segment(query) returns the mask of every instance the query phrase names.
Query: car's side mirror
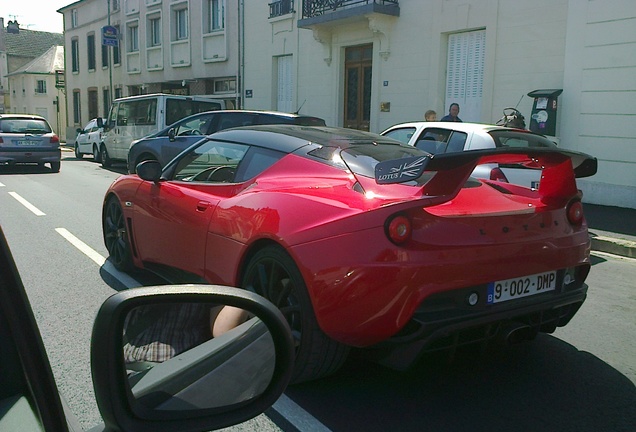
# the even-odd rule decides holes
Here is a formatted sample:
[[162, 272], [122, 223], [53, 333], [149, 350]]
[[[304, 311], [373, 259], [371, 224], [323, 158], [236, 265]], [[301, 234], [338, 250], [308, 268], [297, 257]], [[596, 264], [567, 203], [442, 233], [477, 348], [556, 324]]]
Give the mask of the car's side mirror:
[[137, 174], [142, 180], [156, 182], [160, 180], [162, 172], [162, 167], [160, 163], [156, 160], [147, 160], [139, 163], [135, 168]]
[[100, 128], [104, 127], [104, 122], [102, 118], [98, 117], [96, 120], [97, 122], [97, 126]]
[[[98, 406], [107, 427], [116, 430], [162, 431], [175, 430], [193, 430], [205, 431], [227, 427], [250, 419], [267, 409], [278, 399], [288, 384], [293, 366], [294, 353], [291, 332], [281, 312], [267, 300], [251, 292], [235, 288], [209, 285], [184, 285], [136, 288], [116, 293], [105, 301], [97, 315], [92, 333], [91, 360], [93, 380]], [[217, 324], [229, 323], [217, 333]], [[179, 323], [180, 330], [175, 332], [175, 323]], [[225, 321], [220, 317], [226, 310]]]
[[84, 132], [82, 128], [77, 128], [76, 131], [79, 135], [80, 134]]
[[175, 130], [174, 128], [170, 128], [168, 132], [168, 137], [170, 142], [174, 142], [175, 140]]

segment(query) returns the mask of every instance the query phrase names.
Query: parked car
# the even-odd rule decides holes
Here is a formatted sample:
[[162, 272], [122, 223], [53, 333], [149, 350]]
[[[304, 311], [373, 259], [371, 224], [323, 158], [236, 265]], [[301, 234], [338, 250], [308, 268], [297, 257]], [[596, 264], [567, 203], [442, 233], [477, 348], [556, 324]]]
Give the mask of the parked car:
[[[144, 268], [181, 282], [203, 282], [239, 286], [267, 297], [285, 314], [296, 341], [295, 382], [318, 378], [337, 371], [351, 347], [365, 348], [367, 353], [387, 366], [407, 368], [426, 350], [454, 349], [462, 343], [485, 342], [498, 335], [519, 341], [567, 324], [586, 298], [585, 281], [590, 268], [590, 240], [575, 179], [595, 174], [598, 161], [585, 154], [551, 148], [523, 147], [431, 155], [423, 150], [380, 135], [344, 128], [263, 125], [225, 130], [206, 137], [177, 156], [163, 170], [159, 161], [144, 161], [137, 166], [137, 175], [121, 175], [105, 193], [102, 216], [103, 236], [112, 263], [122, 271]], [[479, 163], [538, 161], [545, 168], [539, 190], [469, 177]]]
[[88, 154], [92, 155], [94, 160], [98, 162], [100, 161], [100, 147], [103, 141], [102, 137], [103, 131], [103, 119], [99, 118], [91, 119], [83, 128], [77, 128], [77, 134], [74, 145], [74, 149], [76, 158], [83, 158], [83, 155]]
[[[267, 300], [247, 291], [229, 287], [198, 285], [194, 286], [168, 286], [137, 288], [116, 293], [105, 301], [96, 316], [91, 339], [91, 369], [96, 401], [105, 424], [93, 427], [92, 431], [171, 431], [178, 430], [201, 431], [224, 428], [247, 420], [261, 413], [278, 399], [286, 387], [291, 375], [294, 354], [290, 330], [281, 313]], [[3, 431], [80, 431], [79, 423], [58, 390], [36, 321], [19, 274], [3, 233], [0, 227], [0, 351], [2, 355], [0, 398], [0, 422]], [[130, 373], [123, 354], [131, 328], [131, 313], [142, 308], [180, 307], [185, 304], [204, 307], [233, 305], [250, 313], [251, 319], [217, 338], [213, 338], [162, 362], [145, 363], [145, 369]], [[148, 323], [134, 322], [138, 331], [146, 330]], [[163, 334], [170, 327], [161, 328]], [[65, 390], [74, 391], [72, 385]]]
[[154, 134], [133, 142], [130, 148], [128, 158], [128, 167], [129, 173], [135, 173], [137, 164], [145, 160], [157, 160], [164, 166], [183, 150], [200, 140], [204, 136], [225, 129], [242, 126], [268, 124], [293, 124], [307, 126], [326, 126], [325, 120], [317, 117], [270, 111], [223, 110], [221, 111], [212, 111], [193, 115], [183, 119]]
[[[381, 134], [414, 146], [432, 154], [446, 153], [480, 149], [507, 148], [555, 148], [557, 144], [543, 136], [526, 130], [500, 126], [471, 123], [425, 122], [411, 122], [395, 125], [382, 132]], [[526, 164], [508, 163], [478, 165], [473, 173], [475, 177], [513, 183], [537, 189], [541, 176], [541, 168], [531, 162]]]
[[117, 99], [112, 103], [107, 120], [104, 125], [103, 144], [100, 149], [100, 157], [102, 166], [109, 167], [113, 160], [127, 161], [129, 148], [133, 141], [157, 132], [183, 118], [196, 113], [214, 110], [220, 110], [226, 107], [224, 100], [202, 95], [195, 95], [189, 96], [158, 93], [125, 97]]
[[47, 120], [43, 117], [37, 115], [17, 114], [0, 114], [0, 164], [37, 164], [42, 167], [48, 162], [53, 172], [59, 172], [61, 164], [61, 154], [59, 137], [53, 131]]

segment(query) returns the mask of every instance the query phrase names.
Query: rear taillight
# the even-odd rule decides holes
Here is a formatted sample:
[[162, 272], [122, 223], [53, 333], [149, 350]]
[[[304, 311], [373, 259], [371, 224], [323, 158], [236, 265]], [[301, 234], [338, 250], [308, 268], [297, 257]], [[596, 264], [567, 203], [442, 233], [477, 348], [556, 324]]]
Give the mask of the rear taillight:
[[402, 215], [397, 215], [388, 220], [387, 226], [387, 236], [393, 243], [398, 244], [402, 244], [410, 239], [412, 231], [411, 222], [406, 216]]
[[583, 213], [583, 206], [580, 200], [574, 200], [568, 204], [567, 211], [567, 218], [569, 222], [573, 225], [580, 225], [582, 222], [584, 214]]
[[59, 138], [58, 136], [54, 134], [50, 139], [50, 143], [55, 144], [59, 144], [60, 140], [59, 142]]
[[1, 136], [0, 138], [0, 144], [4, 143], [3, 142], [3, 140]]
[[490, 180], [504, 182], [508, 183], [508, 180], [502, 170], [498, 167], [497, 168], [493, 168], [490, 173]]

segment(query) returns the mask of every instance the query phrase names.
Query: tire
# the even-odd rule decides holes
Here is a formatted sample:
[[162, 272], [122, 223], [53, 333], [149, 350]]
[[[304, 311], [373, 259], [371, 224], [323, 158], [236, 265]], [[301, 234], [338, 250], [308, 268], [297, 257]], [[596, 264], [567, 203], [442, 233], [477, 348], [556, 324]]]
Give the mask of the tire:
[[55, 173], [57, 173], [60, 171], [61, 163], [62, 162], [59, 161], [55, 162], [50, 162], [51, 171]]
[[124, 272], [128, 272], [134, 269], [128, 231], [125, 219], [121, 205], [115, 197], [108, 198], [104, 211], [102, 225], [104, 242], [109, 254], [109, 258], [112, 264], [119, 270]]
[[83, 158], [83, 154], [80, 151], [79, 145], [76, 142], [75, 145], [75, 156], [77, 159], [81, 159]]
[[95, 144], [93, 146], [93, 158], [95, 162], [101, 162], [101, 155], [99, 147]]
[[307, 289], [301, 274], [293, 260], [280, 246], [268, 246], [258, 251], [250, 260], [244, 271], [241, 284], [243, 288], [261, 295], [269, 300], [282, 311], [291, 329], [295, 344], [296, 357], [291, 382], [296, 383], [317, 379], [335, 373], [342, 365], [346, 359], [349, 351], [349, 347], [332, 340], [319, 328]]
[[108, 154], [108, 152], [104, 144], [102, 144], [100, 150], [100, 161], [102, 166], [106, 168], [109, 168], [112, 164], [112, 162]]

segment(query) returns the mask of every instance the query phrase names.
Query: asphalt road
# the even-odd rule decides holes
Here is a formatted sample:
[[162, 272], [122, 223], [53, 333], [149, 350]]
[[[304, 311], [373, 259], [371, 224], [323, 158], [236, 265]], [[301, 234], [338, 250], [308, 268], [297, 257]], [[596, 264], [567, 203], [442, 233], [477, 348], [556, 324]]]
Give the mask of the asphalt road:
[[[395, 372], [361, 360], [354, 354], [339, 373], [327, 379], [290, 387], [273, 411], [229, 430], [438, 431], [636, 431], [636, 291], [632, 281], [636, 280], [636, 260], [594, 253], [594, 267], [588, 279], [590, 287], [588, 300], [569, 325], [552, 335], [541, 335], [533, 342], [483, 352], [465, 351], [451, 361], [445, 358], [426, 358], [409, 372]], [[35, 313], [59, 388], [84, 428], [101, 422], [93, 394], [89, 363], [91, 325], [98, 307], [114, 291], [130, 286], [131, 281], [102, 261], [107, 255], [101, 236], [101, 202], [106, 188], [126, 168], [121, 164], [107, 171], [87, 158], [79, 161], [66, 152], [61, 172], [57, 174], [30, 168], [23, 171], [0, 166], [0, 220], [11, 247]], [[157, 282], [150, 275], [137, 278], [145, 285]]]

